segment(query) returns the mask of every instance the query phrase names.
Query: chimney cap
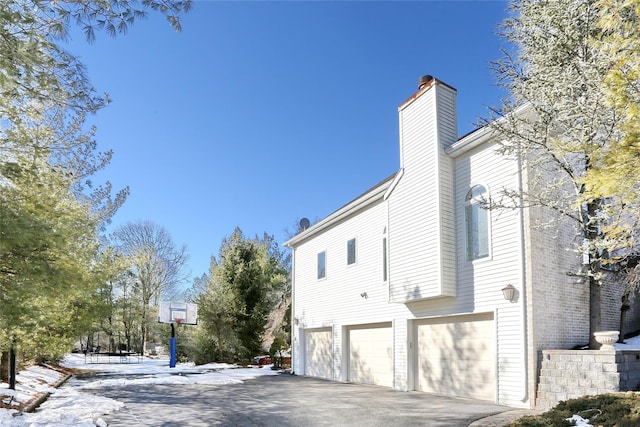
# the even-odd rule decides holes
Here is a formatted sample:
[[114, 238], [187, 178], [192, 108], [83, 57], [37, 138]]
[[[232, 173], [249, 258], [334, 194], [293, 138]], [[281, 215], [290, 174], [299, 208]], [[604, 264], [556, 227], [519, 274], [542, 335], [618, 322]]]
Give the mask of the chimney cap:
[[418, 89], [421, 89], [432, 80], [434, 79], [433, 76], [426, 74], [428, 75], [424, 75], [419, 78], [418, 87]]

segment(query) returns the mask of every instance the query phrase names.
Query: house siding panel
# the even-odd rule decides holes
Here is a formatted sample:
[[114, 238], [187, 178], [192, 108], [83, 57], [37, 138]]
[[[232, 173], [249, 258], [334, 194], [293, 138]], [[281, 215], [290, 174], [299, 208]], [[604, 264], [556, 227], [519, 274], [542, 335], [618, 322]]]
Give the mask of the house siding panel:
[[447, 87], [438, 85], [412, 102], [410, 106], [400, 110], [402, 166], [405, 172], [400, 182], [389, 199], [389, 213], [391, 220], [389, 225], [390, 263], [392, 267], [390, 278], [391, 301], [400, 302], [455, 295], [455, 247], [453, 243], [454, 229], [454, 217], [452, 161], [444, 151], [444, 147], [455, 141], [455, 92]]
[[[388, 304], [388, 289], [383, 280], [383, 260], [382, 247], [383, 231], [387, 224], [386, 215], [386, 202], [380, 201], [355, 217], [341, 223], [316, 238], [302, 244], [295, 249], [296, 267], [294, 271], [295, 291], [294, 319], [300, 327], [313, 328], [334, 326], [334, 351], [338, 354], [344, 353], [343, 332], [340, 326], [379, 322], [382, 320], [389, 321], [398, 316], [406, 316], [406, 311], [401, 306]], [[326, 279], [316, 280], [316, 254], [326, 249]], [[356, 237], [357, 253], [356, 264], [347, 266], [347, 240]], [[346, 380], [344, 376], [342, 359], [338, 358], [333, 362], [338, 379]], [[296, 344], [294, 340], [294, 353]]]
[[520, 219], [518, 210], [506, 211], [489, 211], [490, 225], [490, 257], [471, 261], [466, 260], [466, 230], [464, 210], [465, 196], [472, 186], [479, 184], [484, 186], [493, 200], [505, 186], [517, 189], [518, 166], [515, 160], [504, 157], [496, 152], [497, 144], [489, 143], [470, 151], [455, 159], [456, 180], [455, 192], [457, 219], [457, 249], [459, 254], [457, 266], [458, 274], [458, 295], [468, 301], [475, 311], [496, 310], [498, 369], [498, 400], [511, 406], [526, 406], [526, 391], [523, 384], [523, 357], [524, 353], [522, 305], [503, 300], [496, 303], [496, 296], [501, 297], [501, 289], [510, 284], [522, 290], [522, 267], [520, 240], [516, 237], [520, 234]]

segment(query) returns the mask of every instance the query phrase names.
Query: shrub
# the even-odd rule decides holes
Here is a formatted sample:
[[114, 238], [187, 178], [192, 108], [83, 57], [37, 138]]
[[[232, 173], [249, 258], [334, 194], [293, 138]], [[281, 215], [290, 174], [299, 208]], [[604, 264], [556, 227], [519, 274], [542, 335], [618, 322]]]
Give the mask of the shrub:
[[561, 402], [554, 408], [538, 416], [527, 416], [515, 421], [506, 427], [545, 427], [570, 426], [576, 424], [566, 420], [574, 415], [578, 415], [589, 420], [589, 424], [600, 427], [630, 427], [640, 425], [640, 393], [634, 392], [623, 392], [584, 397]]
[[273, 342], [270, 348], [270, 358], [273, 363], [273, 367], [277, 369], [282, 368], [282, 362], [285, 355], [288, 351], [290, 347], [288, 343], [281, 337], [276, 337]]

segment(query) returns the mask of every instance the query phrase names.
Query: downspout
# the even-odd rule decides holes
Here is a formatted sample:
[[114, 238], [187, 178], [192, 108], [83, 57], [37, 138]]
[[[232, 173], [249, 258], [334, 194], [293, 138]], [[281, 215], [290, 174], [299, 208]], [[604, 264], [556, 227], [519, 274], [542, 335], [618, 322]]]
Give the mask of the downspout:
[[521, 401], [525, 402], [529, 399], [528, 388], [528, 339], [527, 316], [526, 267], [525, 225], [523, 201], [523, 168], [522, 153], [519, 147], [517, 156], [519, 205], [520, 203], [519, 216], [520, 265], [521, 295], [522, 322], [523, 368], [523, 396]]

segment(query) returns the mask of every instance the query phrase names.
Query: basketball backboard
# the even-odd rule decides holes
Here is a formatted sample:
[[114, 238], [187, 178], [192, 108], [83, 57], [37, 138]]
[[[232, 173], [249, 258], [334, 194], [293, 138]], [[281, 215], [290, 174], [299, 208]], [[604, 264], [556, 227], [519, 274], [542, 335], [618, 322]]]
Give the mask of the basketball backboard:
[[197, 325], [197, 304], [193, 303], [160, 302], [159, 308], [158, 321], [160, 323], [173, 323], [193, 325]]

